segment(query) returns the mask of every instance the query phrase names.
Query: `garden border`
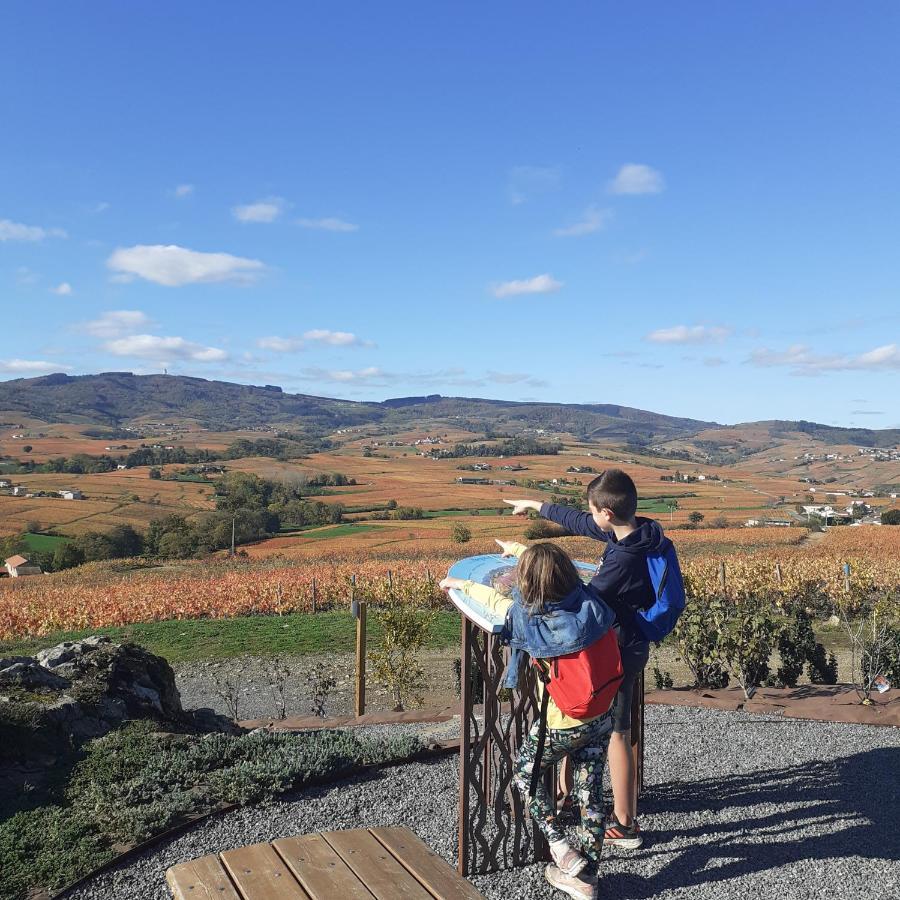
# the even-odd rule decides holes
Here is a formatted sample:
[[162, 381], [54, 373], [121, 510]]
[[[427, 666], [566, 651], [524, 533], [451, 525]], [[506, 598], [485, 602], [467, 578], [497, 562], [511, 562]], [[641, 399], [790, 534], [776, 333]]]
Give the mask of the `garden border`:
[[[112, 858], [56, 892], [40, 890], [29, 895], [28, 900], [63, 900], [67, 894], [93, 878], [155, 846], [188, 830], [195, 825], [212, 818], [240, 808], [241, 804], [224, 804], [206, 812], [186, 817], [182, 822], [139, 843], [128, 847]], [[336, 773], [309, 779], [289, 790], [300, 790], [309, 787], [325, 785], [343, 779], [421, 760], [425, 760], [457, 752], [459, 748], [459, 740], [430, 742], [411, 756], [386, 762], [355, 766]], [[378, 724], [370, 722], [358, 724]]]

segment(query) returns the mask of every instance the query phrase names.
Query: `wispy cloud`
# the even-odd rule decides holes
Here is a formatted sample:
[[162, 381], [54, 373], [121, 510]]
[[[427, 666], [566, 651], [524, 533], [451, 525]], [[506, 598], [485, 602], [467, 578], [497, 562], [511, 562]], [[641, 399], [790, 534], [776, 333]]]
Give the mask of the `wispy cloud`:
[[334, 232], [341, 232], [345, 233], [359, 231], [359, 225], [336, 217], [326, 217], [324, 218], [300, 218], [295, 221], [297, 225], [304, 228]]
[[257, 260], [238, 257], [227, 253], [211, 253], [195, 251], [175, 245], [137, 245], [132, 247], [116, 249], [107, 261], [107, 267], [118, 274], [118, 280], [130, 280], [135, 277], [170, 287], [198, 283], [233, 281], [251, 281], [265, 269], [264, 264]]
[[672, 327], [655, 330], [646, 335], [645, 339], [654, 343], [671, 344], [696, 344], [723, 341], [730, 333], [730, 329], [723, 327], [698, 325], [692, 326], [678, 325]]
[[364, 340], [352, 333], [322, 329], [313, 329], [303, 333], [302, 337], [286, 336], [269, 336], [258, 339], [256, 343], [259, 348], [275, 352], [284, 353], [298, 352], [306, 349], [306, 343], [316, 343], [336, 347], [375, 347], [372, 341]]
[[608, 192], [619, 195], [630, 195], [653, 194], [662, 192], [665, 186], [662, 174], [657, 170], [647, 165], [634, 163], [629, 163], [621, 166], [616, 176], [608, 183]]
[[195, 187], [193, 184], [185, 184], [178, 184], [171, 192], [175, 198], [180, 199], [187, 197], [194, 193]]
[[41, 241], [48, 237], [67, 238], [67, 233], [61, 228], [47, 228], [17, 223], [7, 219], [0, 219], [0, 242], [11, 241], [36, 242]]
[[73, 289], [70, 283], [66, 282], [63, 282], [49, 290], [53, 293], [60, 296], [67, 296], [72, 294]]
[[302, 339], [296, 338], [273, 336], [261, 337], [256, 341], [256, 345], [261, 349], [282, 353], [298, 352], [304, 349], [304, 343]]
[[364, 341], [354, 334], [348, 332], [319, 329], [306, 331], [303, 336], [305, 340], [336, 346], [373, 346], [371, 341]]
[[106, 312], [96, 319], [84, 323], [80, 326], [81, 330], [95, 337], [106, 339], [118, 337], [149, 328], [152, 324], [150, 318], [140, 310], [115, 310]]
[[383, 372], [379, 367], [369, 367], [358, 370], [338, 369], [326, 369], [315, 367], [307, 367], [302, 370], [304, 379], [309, 380], [328, 382], [347, 383], [379, 384], [383, 385], [396, 381], [396, 376]]
[[900, 370], [900, 348], [895, 344], [884, 345], [856, 355], [838, 354], [824, 354], [813, 352], [807, 345], [795, 344], [782, 351], [774, 351], [767, 348], [762, 348], [752, 351], [746, 362], [751, 365], [759, 367], [785, 367], [792, 370], [792, 374], [801, 375], [818, 375], [835, 371], [885, 371]]
[[236, 206], [232, 208], [233, 217], [243, 223], [271, 223], [277, 220], [282, 214], [286, 206], [285, 199], [278, 197], [271, 197], [249, 204]]
[[726, 360], [724, 358], [717, 356], [708, 356], [704, 357], [702, 361], [704, 366], [711, 367], [718, 367], [726, 364]]
[[36, 375], [57, 372], [64, 372], [71, 371], [72, 367], [61, 363], [42, 360], [29, 360], [15, 358], [11, 359], [0, 360], [0, 372], [25, 375]]
[[546, 273], [527, 279], [507, 281], [494, 286], [492, 290], [495, 297], [502, 298], [520, 295], [552, 293], [562, 289], [563, 283], [555, 279], [550, 274]]
[[162, 362], [177, 360], [188, 360], [200, 362], [217, 362], [227, 359], [228, 354], [222, 349], [200, 345], [176, 336], [169, 337], [146, 334], [134, 334], [107, 341], [104, 345], [105, 350], [117, 356], [149, 359]]
[[519, 205], [527, 201], [530, 196], [559, 188], [561, 180], [561, 172], [559, 168], [554, 166], [524, 166], [514, 166], [509, 172], [508, 185], [510, 202], [514, 205]]
[[97, 214], [101, 214], [105, 212], [111, 208], [111, 204], [105, 201], [101, 201], [96, 204], [93, 209], [93, 213]]
[[487, 381], [497, 384], [524, 384], [533, 387], [543, 387], [547, 386], [547, 382], [542, 379], [536, 378], [526, 373], [508, 373], [493, 371], [489, 371], [486, 376]]
[[579, 221], [571, 225], [555, 229], [553, 233], [558, 237], [575, 237], [587, 235], [603, 229], [613, 219], [613, 211], [609, 209], [601, 209], [595, 203], [587, 208]]

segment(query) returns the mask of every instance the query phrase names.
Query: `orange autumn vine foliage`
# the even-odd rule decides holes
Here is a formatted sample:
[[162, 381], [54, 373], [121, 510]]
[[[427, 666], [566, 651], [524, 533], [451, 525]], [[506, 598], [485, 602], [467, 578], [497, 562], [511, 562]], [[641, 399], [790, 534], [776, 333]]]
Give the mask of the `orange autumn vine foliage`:
[[[0, 640], [151, 621], [313, 612], [314, 582], [316, 611], [348, 607], [354, 576], [357, 594], [377, 605], [392, 589], [395, 595], [427, 608], [447, 603], [435, 583], [460, 554], [460, 548], [448, 545], [447, 549], [370, 554], [360, 551], [301, 561], [267, 560], [263, 562], [207, 560], [168, 566], [138, 561], [90, 564], [58, 574], [19, 579], [5, 579], [0, 586]], [[900, 591], [900, 528], [833, 528], [821, 541], [796, 543], [806, 532], [799, 529], [732, 529], [672, 533], [681, 552], [688, 594], [696, 603], [721, 594], [720, 563], [726, 563], [725, 597], [737, 598], [766, 595], [777, 605], [792, 600], [858, 601], [873, 592]], [[558, 542], [574, 557], [591, 560], [599, 554], [597, 542], [565, 537]], [[465, 548], [464, 554], [491, 552], [496, 548], [489, 541], [474, 541]], [[846, 591], [843, 564], [851, 564], [850, 591]], [[741, 553], [734, 549], [752, 537], [758, 540]], [[696, 537], [704, 533], [708, 538], [702, 545]]]

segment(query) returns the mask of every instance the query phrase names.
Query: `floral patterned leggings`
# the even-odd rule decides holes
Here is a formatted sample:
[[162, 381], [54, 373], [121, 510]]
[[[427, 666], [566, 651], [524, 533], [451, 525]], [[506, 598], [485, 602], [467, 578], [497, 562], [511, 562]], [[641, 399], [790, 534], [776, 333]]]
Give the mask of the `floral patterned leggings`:
[[[541, 761], [542, 772], [567, 755], [572, 759], [574, 783], [574, 795], [581, 808], [581, 824], [577, 830], [582, 852], [596, 866], [600, 859], [604, 835], [603, 776], [612, 726], [612, 716], [607, 714], [571, 729], [547, 729], [545, 745]], [[547, 840], [551, 842], [565, 838], [565, 834], [557, 822], [554, 803], [544, 784], [544, 779], [539, 780], [534, 798], [529, 802], [530, 781], [538, 745], [538, 723], [535, 723], [521, 745], [518, 756], [514, 782], [536, 823]]]

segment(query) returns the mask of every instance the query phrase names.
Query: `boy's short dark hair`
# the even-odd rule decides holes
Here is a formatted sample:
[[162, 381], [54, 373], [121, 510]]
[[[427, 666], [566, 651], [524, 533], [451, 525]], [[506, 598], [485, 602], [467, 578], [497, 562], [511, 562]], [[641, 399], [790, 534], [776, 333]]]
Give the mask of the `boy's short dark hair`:
[[607, 469], [601, 473], [590, 482], [587, 489], [587, 497], [590, 504], [598, 510], [604, 508], [611, 510], [617, 520], [628, 521], [636, 515], [638, 498], [637, 489], [633, 480], [627, 473], [619, 469]]

